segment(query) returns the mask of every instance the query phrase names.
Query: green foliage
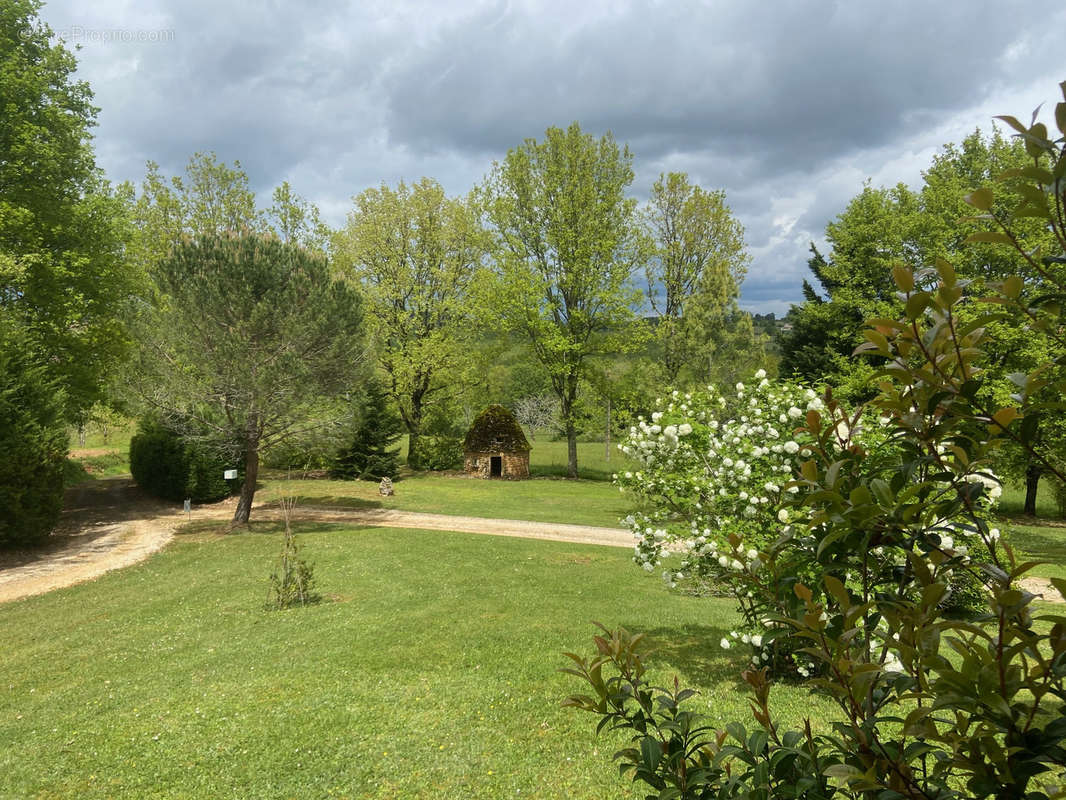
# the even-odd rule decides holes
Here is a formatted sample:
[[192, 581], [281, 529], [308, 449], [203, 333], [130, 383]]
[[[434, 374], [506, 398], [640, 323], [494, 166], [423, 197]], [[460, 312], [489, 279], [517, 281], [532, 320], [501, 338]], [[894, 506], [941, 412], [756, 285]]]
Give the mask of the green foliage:
[[192, 500], [197, 503], [212, 503], [229, 496], [240, 484], [240, 480], [226, 481], [223, 476], [224, 471], [233, 467], [217, 449], [185, 437], [150, 417], [141, 421], [138, 431], [130, 440], [129, 460], [130, 472], [140, 487], [154, 496], [173, 501]]
[[164, 298], [142, 323], [143, 357], [136, 377], [147, 402], [222, 442], [232, 443], [245, 468], [245, 479], [234, 522], [247, 523], [258, 474], [260, 452], [348, 413], [340, 399], [361, 377], [362, 315], [360, 300], [348, 285], [331, 279], [326, 259], [305, 249], [258, 235], [195, 238], [182, 243], [154, 267], [154, 276]]
[[[883, 457], [850, 438], [861, 413], [847, 411], [827, 394], [823, 408], [809, 409], [795, 433], [812, 442], [789, 487], [793, 544], [765, 554], [768, 563], [791, 588], [796, 604], [769, 620], [804, 642], [803, 653], [817, 664], [811, 690], [835, 704], [831, 735], [813, 735], [809, 721], [802, 730], [785, 731], [772, 716], [767, 670], [748, 670], [742, 675], [753, 691], [752, 712], [758, 728], [749, 736], [737, 722], [716, 733], [700, 717], [681, 717], [686, 692], [643, 687], [638, 641], [623, 632], [597, 639], [594, 657], [570, 656], [593, 693], [567, 701], [630, 733], [637, 747], [616, 754], [635, 777], [659, 791], [650, 797], [696, 798], [785, 796], [820, 798], [1051, 798], [1066, 795], [1061, 779], [1066, 765], [1066, 718], [1066, 617], [1044, 611], [1018, 583], [1036, 564], [1018, 563], [983, 514], [982, 499], [999, 489], [989, 470], [1003, 446], [1021, 447], [1060, 479], [1066, 472], [1036, 444], [1037, 415], [1054, 407], [1041, 399], [1049, 384], [1060, 394], [1066, 387], [1046, 365], [1011, 377], [1017, 388], [1010, 405], [995, 404], [982, 388], [997, 305], [1026, 316], [1031, 336], [1057, 342], [1062, 336], [1066, 274], [1056, 267], [1066, 256], [1066, 101], [1055, 110], [1062, 137], [1051, 141], [1044, 126], [1006, 120], [1021, 133], [1034, 167], [1004, 177], [1024, 180], [1023, 203], [996, 214], [993, 191], [983, 187], [967, 198], [998, 231], [980, 232], [973, 241], [1010, 245], [1034, 272], [1029, 284], [1018, 274], [986, 287], [991, 294], [979, 308], [971, 308], [967, 283], [945, 259], [918, 273], [898, 264], [891, 271], [902, 314], [871, 319], [858, 351], [879, 359], [878, 392], [867, 407], [889, 430], [892, 449]], [[967, 574], [982, 587], [990, 611], [973, 620], [955, 620], [944, 612], [954, 575]], [[1057, 256], [1047, 260], [1021, 246], [1015, 223], [1039, 217], [1058, 239]], [[815, 581], [797, 580], [789, 562], [805, 541], [811, 544], [821, 571]], [[961, 538], [980, 540], [989, 562], [977, 566]], [[894, 552], [904, 555], [897, 568], [886, 570], [879, 555]], [[801, 760], [805, 779], [787, 770]], [[1066, 579], [1050, 579], [1058, 590], [1066, 589]]]
[[0, 316], [0, 451], [3, 455], [0, 459], [0, 548], [38, 544], [49, 535], [59, 518], [63, 497], [63, 483], [66, 443], [63, 396], [48, 371], [34, 356], [34, 352], [26, 337]]
[[590, 355], [634, 350], [645, 336], [633, 309], [640, 300], [630, 281], [635, 268], [643, 262], [649, 246], [638, 224], [635, 202], [624, 195], [633, 178], [632, 158], [627, 148], [620, 149], [610, 133], [597, 140], [574, 123], [566, 130], [549, 128], [542, 142], [529, 139], [496, 164], [483, 189], [487, 220], [495, 235], [495, 279], [485, 288], [484, 304], [504, 328], [526, 339], [550, 377], [552, 389], [560, 402], [560, 415], [569, 443], [568, 477], [577, 477], [577, 418], [579, 389]]
[[394, 447], [402, 433], [402, 423], [390, 404], [389, 398], [379, 382], [373, 381], [368, 383], [358, 409], [358, 421], [348, 444], [336, 457], [331, 467], [331, 476], [340, 478], [378, 481], [383, 477], [395, 478], [399, 468], [399, 449]]
[[443, 434], [425, 434], [417, 438], [415, 446], [417, 450], [416, 459], [420, 469], [435, 471], [453, 470], [462, 468], [464, 459], [462, 438]]
[[48, 353], [47, 370], [62, 391], [68, 420], [76, 423], [104, 393], [108, 380], [131, 347], [126, 324], [131, 298], [143, 290], [143, 275], [126, 263], [123, 256], [127, 237], [127, 197], [111, 190], [95, 166], [90, 133], [97, 115], [87, 83], [75, 80], [76, 59], [38, 18], [40, 3], [35, 0], [13, 0], [0, 5], [0, 181], [0, 314], [17, 321], [28, 333], [28, 344]]
[[[395, 190], [384, 185], [366, 190], [354, 198], [355, 207], [345, 228], [334, 237], [338, 273], [361, 288], [366, 300], [378, 363], [387, 375], [387, 390], [397, 406], [410, 438], [417, 440], [429, 415], [454, 403], [468, 377], [474, 311], [468, 296], [485, 251], [485, 239], [470, 200], [448, 198], [438, 182], [425, 178], [410, 186], [401, 182]], [[408, 465], [416, 469], [426, 467], [417, 460], [425, 448], [416, 445], [409, 450]]]

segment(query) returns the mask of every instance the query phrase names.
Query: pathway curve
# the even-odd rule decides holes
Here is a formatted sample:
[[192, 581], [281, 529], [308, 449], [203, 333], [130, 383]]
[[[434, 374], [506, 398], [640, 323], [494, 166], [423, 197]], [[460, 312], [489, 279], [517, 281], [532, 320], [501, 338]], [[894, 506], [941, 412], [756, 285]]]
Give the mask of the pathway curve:
[[[7, 558], [7, 563], [0, 563], [0, 604], [97, 578], [108, 571], [132, 565], [165, 547], [173, 537], [176, 529], [186, 521], [185, 515], [171, 505], [147, 497], [127, 478], [112, 478], [84, 484], [68, 490], [62, 519], [51, 550]], [[296, 519], [384, 527], [396, 527], [461, 532], [622, 547], [633, 547], [633, 535], [625, 529], [401, 511], [392, 509], [346, 509], [334, 507], [299, 506], [295, 513]], [[1022, 588], [1053, 602], [1064, 602], [1062, 595], [1044, 578], [1027, 578], [1020, 582]], [[197, 507], [195, 519], [230, 519], [236, 500], [232, 499], [213, 505]], [[280, 508], [256, 506], [255, 519], [281, 519]]]
[[[108, 571], [132, 565], [163, 548], [173, 538], [175, 530], [186, 521], [183, 513], [172, 506], [143, 496], [130, 479], [118, 478], [83, 484], [68, 491], [63, 517], [52, 550], [0, 564], [0, 603], [38, 594], [96, 578]], [[299, 506], [294, 514], [296, 519], [385, 527], [396, 527], [464, 532], [623, 547], [633, 546], [633, 535], [624, 529], [411, 512], [388, 509], [350, 509]], [[196, 508], [194, 519], [229, 519], [233, 513], [235, 499]], [[277, 508], [255, 507], [255, 519], [280, 519], [282, 513]]]

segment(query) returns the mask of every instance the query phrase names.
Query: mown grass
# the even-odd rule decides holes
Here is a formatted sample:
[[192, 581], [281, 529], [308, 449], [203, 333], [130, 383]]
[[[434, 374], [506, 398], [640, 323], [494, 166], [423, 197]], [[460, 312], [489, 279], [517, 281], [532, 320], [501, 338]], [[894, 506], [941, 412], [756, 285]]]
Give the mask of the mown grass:
[[1034, 576], [1047, 577], [1066, 578], [1066, 526], [1034, 525], [1011, 525], [1011, 544], [1019, 553], [1019, 562], [1032, 559], [1046, 562], [1035, 567], [1029, 574]]
[[[737, 619], [728, 601], [680, 596], [634, 567], [624, 549], [412, 530], [346, 529], [321, 525], [303, 528], [299, 540], [329, 601], [280, 613], [264, 610], [268, 576], [282, 543], [276, 528], [253, 527], [253, 533], [232, 536], [186, 535], [149, 561], [80, 586], [0, 607], [0, 743], [0, 796], [16, 798], [320, 798], [593, 798], [637, 796], [609, 762], [619, 739], [594, 735], [595, 717], [558, 707], [562, 697], [581, 688], [576, 679], [558, 673], [564, 650], [588, 651], [593, 619], [647, 633], [660, 649], [654, 660], [658, 678], [679, 677], [702, 691], [697, 703], [718, 723], [751, 717], [737, 681], [744, 655], [714, 645]], [[784, 725], [821, 710], [802, 687], [775, 688]]]
[[328, 505], [359, 508], [387, 508], [445, 514], [619, 527], [621, 519], [632, 511], [631, 501], [608, 482], [543, 478], [520, 481], [482, 480], [456, 475], [416, 473], [394, 483], [395, 496], [380, 497], [377, 482], [318, 479], [290, 479], [277, 472], [264, 480], [255, 502], [272, 503], [287, 495], [294, 495], [302, 506]]

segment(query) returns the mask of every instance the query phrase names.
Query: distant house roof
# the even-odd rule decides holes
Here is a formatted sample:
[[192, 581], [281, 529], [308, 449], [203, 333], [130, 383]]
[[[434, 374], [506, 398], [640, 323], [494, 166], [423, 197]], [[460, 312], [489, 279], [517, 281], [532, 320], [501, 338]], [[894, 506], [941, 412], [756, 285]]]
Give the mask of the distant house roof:
[[473, 453], [504, 452], [529, 452], [531, 448], [520, 426], [508, 409], [501, 405], [495, 403], [482, 411], [474, 421], [464, 440], [464, 452]]

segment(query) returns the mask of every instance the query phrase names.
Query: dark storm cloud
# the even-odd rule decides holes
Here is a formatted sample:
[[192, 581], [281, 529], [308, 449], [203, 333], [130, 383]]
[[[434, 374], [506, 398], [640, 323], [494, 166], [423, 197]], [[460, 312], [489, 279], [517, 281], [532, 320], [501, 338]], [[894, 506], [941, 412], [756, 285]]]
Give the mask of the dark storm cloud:
[[1015, 41], [1028, 20], [1020, 15], [1001, 15], [994, 25], [987, 23], [1001, 6], [994, 2], [948, 3], [763, 3], [709, 4], [640, 2], [573, 24], [520, 7], [501, 5], [452, 22], [387, 76], [390, 135], [396, 140], [426, 148], [450, 147], [473, 152], [501, 152], [552, 124], [564, 125], [577, 118], [588, 130], [610, 130], [629, 143], [639, 158], [656, 158], [669, 152], [725, 148], [737, 156], [757, 156], [765, 169], [800, 163], [812, 168], [857, 148], [874, 147], [925, 126], [939, 114], [975, 103], [999, 74], [995, 58]]
[[467, 192], [507, 150], [553, 126], [578, 120], [588, 132], [612, 131], [635, 155], [634, 193], [642, 198], [660, 171], [685, 171], [701, 186], [726, 189], [728, 202], [746, 227], [753, 260], [743, 291], [744, 307], [782, 313], [798, 299], [810, 244], [871, 177], [875, 184], [917, 181], [935, 146], [960, 137], [1003, 110], [1023, 114], [1040, 100], [1053, 99], [1061, 48], [1066, 12], [1056, 0], [1036, 0], [1020, 10], [989, 0], [877, 3], [866, 0], [779, 0], [775, 3], [530, 0], [507, 2], [409, 4], [393, 0], [364, 0], [346, 7], [330, 2], [255, 4], [238, 0], [52, 1], [42, 13], [54, 29], [169, 33], [153, 41], [88, 40], [78, 54], [81, 76], [90, 81], [102, 110], [96, 145], [99, 162], [114, 180], [141, 180], [146, 160], [158, 161], [166, 174], [180, 173], [192, 152], [213, 150], [225, 162], [241, 161], [262, 201], [282, 179], [320, 206], [331, 224], [342, 223], [352, 195], [373, 184], [434, 176], [453, 194]]

